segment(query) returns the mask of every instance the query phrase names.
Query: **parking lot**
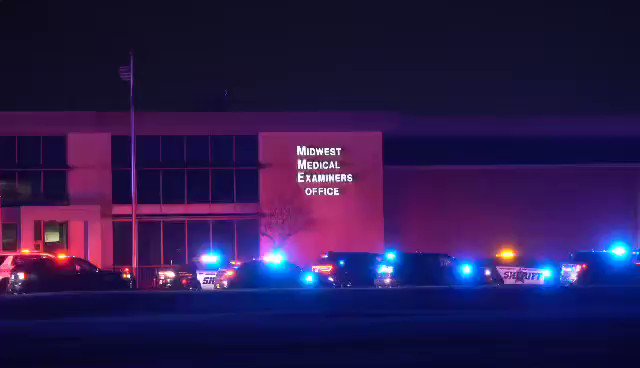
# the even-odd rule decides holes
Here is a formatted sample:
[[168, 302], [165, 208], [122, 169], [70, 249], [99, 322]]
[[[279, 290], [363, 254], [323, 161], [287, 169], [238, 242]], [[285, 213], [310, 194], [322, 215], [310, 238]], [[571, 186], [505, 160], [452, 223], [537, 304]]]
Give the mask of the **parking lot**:
[[339, 362], [343, 365], [366, 366], [412, 365], [419, 364], [488, 366], [498, 364], [516, 364], [520, 366], [556, 366], [559, 361], [567, 366], [603, 364], [633, 356], [635, 343], [640, 336], [640, 317], [637, 312], [640, 299], [640, 289], [628, 287], [554, 288], [528, 288], [493, 287], [471, 288], [426, 287], [390, 289], [253, 290], [210, 292], [89, 292], [8, 296], [0, 298], [0, 340], [3, 344], [0, 359], [11, 366], [97, 366], [140, 367], [216, 365], [221, 366], [324, 366]]

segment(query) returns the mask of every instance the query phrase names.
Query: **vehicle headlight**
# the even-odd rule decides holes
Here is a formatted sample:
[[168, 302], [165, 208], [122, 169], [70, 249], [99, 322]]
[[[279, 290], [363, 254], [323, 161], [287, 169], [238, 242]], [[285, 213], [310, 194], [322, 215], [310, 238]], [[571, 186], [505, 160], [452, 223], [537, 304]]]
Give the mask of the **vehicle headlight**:
[[174, 271], [160, 271], [159, 274], [160, 278], [164, 278], [169, 279], [175, 278], [176, 275]]
[[486, 268], [484, 272], [485, 276], [491, 276], [491, 269], [487, 268]]

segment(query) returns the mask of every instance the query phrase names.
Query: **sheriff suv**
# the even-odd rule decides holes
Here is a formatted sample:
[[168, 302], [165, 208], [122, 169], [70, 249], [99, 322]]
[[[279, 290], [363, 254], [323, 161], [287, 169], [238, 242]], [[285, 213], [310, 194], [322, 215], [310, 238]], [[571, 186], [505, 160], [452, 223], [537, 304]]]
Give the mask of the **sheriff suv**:
[[16, 266], [20, 266], [22, 264], [31, 260], [42, 258], [47, 258], [54, 259], [54, 255], [47, 253], [25, 251], [19, 252], [4, 252], [0, 253], [0, 294], [4, 294], [8, 291], [8, 287], [11, 275]]

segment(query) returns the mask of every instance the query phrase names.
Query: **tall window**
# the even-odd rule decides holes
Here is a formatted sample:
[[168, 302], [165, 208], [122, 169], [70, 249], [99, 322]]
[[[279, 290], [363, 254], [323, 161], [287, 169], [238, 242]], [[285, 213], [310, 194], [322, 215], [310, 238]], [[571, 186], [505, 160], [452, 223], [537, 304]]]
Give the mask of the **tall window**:
[[36, 204], [65, 204], [67, 200], [67, 142], [65, 136], [0, 136], [0, 192], [3, 196], [3, 206]]
[[2, 251], [17, 251], [18, 247], [18, 241], [17, 224], [13, 223], [2, 223]]
[[[240, 220], [187, 220], [141, 221], [139, 225], [138, 240], [140, 266], [175, 265], [190, 263], [198, 259], [200, 255], [213, 251], [220, 253], [226, 261], [237, 259], [244, 261], [259, 257], [259, 221], [255, 219], [244, 219]], [[113, 225], [114, 241], [114, 265], [119, 266], [126, 266], [131, 264], [131, 222], [114, 221]]]
[[[258, 137], [254, 135], [245, 136], [136, 136], [136, 159], [138, 194], [138, 202], [142, 204], [229, 203], [254, 203], [259, 201], [258, 146]], [[113, 204], [131, 204], [130, 138], [126, 136], [112, 136]]]

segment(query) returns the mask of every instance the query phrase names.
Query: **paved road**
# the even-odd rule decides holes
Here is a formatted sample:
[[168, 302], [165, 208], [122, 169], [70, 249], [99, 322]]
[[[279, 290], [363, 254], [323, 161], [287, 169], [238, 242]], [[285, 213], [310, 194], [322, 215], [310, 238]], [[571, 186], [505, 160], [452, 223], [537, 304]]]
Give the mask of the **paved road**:
[[295, 290], [237, 291], [209, 293], [154, 292], [86, 293], [52, 294], [0, 298], [0, 366], [129, 367], [242, 367], [265, 366], [292, 367], [323, 366], [377, 367], [426, 365], [435, 366], [495, 367], [499, 366], [538, 367], [606, 366], [637, 356], [640, 339], [640, 288], [545, 289], [483, 288], [415, 288], [386, 290]]

